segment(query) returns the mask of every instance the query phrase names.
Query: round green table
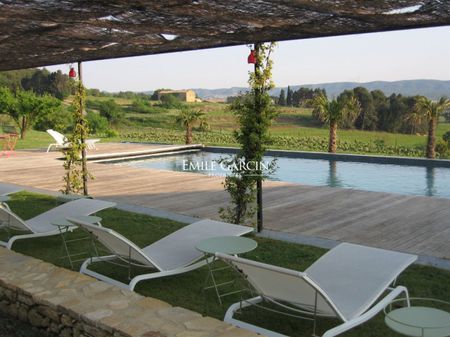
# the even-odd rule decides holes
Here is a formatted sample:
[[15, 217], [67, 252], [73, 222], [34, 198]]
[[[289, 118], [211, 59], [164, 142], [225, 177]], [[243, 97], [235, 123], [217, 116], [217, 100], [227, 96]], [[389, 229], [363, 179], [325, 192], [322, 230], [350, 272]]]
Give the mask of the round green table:
[[216, 237], [203, 240], [196, 245], [197, 249], [206, 254], [210, 254], [212, 255], [218, 252], [231, 255], [237, 255], [245, 253], [254, 250], [257, 246], [257, 242], [251, 239], [245, 237], [227, 236], [221, 237]]
[[[206, 260], [208, 269], [208, 273], [204, 282], [203, 291], [210, 289], [214, 289], [216, 293], [219, 303], [222, 304], [222, 297], [237, 293], [242, 291], [242, 289], [225, 293], [219, 292], [219, 287], [235, 283], [237, 279], [221, 283], [217, 283], [214, 273], [229, 267], [215, 268], [213, 267], [216, 260], [215, 253], [219, 252], [222, 253], [236, 256], [253, 250], [258, 246], [256, 241], [245, 237], [227, 236], [222, 236], [206, 239], [201, 241], [196, 245], [196, 249], [204, 253]], [[209, 279], [211, 279], [212, 285], [208, 285]], [[212, 258], [208, 257], [212, 255]]]
[[[422, 337], [443, 337], [450, 336], [450, 313], [444, 310], [436, 308], [423, 306], [410, 306], [396, 309], [386, 312], [385, 321], [386, 325], [393, 330], [399, 333], [407, 336]], [[433, 302], [444, 303], [443, 301], [432, 300]]]

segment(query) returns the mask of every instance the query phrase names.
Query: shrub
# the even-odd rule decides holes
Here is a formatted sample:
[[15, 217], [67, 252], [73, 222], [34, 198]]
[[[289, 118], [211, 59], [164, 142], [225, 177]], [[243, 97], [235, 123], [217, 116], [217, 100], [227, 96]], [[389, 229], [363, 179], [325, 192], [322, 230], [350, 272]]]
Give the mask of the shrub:
[[88, 122], [89, 132], [92, 134], [101, 134], [106, 133], [109, 129], [109, 125], [108, 121], [105, 117], [101, 116], [97, 113], [90, 111], [89, 110], [86, 117]]
[[436, 143], [435, 150], [436, 152], [439, 156], [439, 158], [447, 158], [449, 154], [449, 145], [446, 141], [442, 140], [438, 140]]
[[450, 131], [447, 131], [442, 137], [445, 142], [447, 142], [449, 149], [450, 147]]
[[180, 109], [183, 105], [181, 101], [174, 95], [171, 94], [161, 95], [161, 106], [167, 109]]
[[140, 98], [134, 100], [131, 106], [131, 110], [138, 113], [153, 113], [155, 112], [153, 108], [148, 104], [148, 102]]
[[98, 102], [98, 108], [100, 115], [106, 118], [110, 124], [111, 125], [118, 126], [124, 119], [124, 113], [122, 107], [115, 102], [113, 98], [102, 102]]

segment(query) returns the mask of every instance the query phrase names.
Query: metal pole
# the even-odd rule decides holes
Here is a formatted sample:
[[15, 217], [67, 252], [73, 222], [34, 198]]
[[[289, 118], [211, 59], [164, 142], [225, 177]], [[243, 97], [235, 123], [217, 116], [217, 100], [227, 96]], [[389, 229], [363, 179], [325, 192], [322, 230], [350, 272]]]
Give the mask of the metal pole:
[[[81, 119], [82, 127], [81, 133], [80, 137], [82, 146], [82, 168], [83, 190], [83, 194], [87, 196], [88, 194], [87, 177], [88, 179], [87, 164], [86, 151], [85, 142], [86, 138], [85, 129], [83, 124], [85, 123]], [[79, 60], [78, 65], [78, 74], [81, 87], [83, 84], [82, 79], [82, 64]], [[84, 115], [85, 113], [84, 108], [84, 104], [83, 99], [81, 94], [80, 97], [80, 104], [81, 114]], [[80, 90], [82, 88], [80, 87], [79, 87]]]
[[[263, 210], [262, 187], [262, 177], [261, 166], [258, 162], [258, 175], [256, 184], [257, 194], [257, 232], [261, 232], [263, 228]], [[254, 68], [255, 72], [255, 77], [258, 83], [260, 82], [259, 79], [262, 76], [260, 68], [261, 64], [259, 62], [260, 45], [261, 44], [257, 43], [254, 45], [256, 57], [256, 60]], [[255, 86], [255, 108], [258, 115], [258, 123], [261, 123], [261, 100], [262, 88]], [[259, 136], [260, 147], [262, 141], [261, 137], [261, 133]], [[262, 160], [262, 157], [257, 159]]]

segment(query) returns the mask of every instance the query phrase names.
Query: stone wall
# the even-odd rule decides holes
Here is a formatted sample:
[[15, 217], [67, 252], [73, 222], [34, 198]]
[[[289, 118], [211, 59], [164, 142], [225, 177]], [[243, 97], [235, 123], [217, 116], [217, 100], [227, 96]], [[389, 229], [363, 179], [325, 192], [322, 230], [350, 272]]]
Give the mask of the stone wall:
[[70, 271], [36, 259], [16, 253], [0, 247], [0, 311], [62, 337], [131, 337], [253, 337], [257, 335], [209, 317], [203, 317], [199, 314], [183, 308], [171, 306], [163, 301], [139, 295], [133, 292], [116, 287], [77, 272]]

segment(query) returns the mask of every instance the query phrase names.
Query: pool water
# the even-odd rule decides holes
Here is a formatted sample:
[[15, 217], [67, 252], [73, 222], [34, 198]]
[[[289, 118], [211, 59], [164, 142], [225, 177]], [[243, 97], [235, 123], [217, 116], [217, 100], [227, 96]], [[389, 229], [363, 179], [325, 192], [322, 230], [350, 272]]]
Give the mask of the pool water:
[[[358, 189], [362, 190], [450, 198], [450, 168], [430, 167], [369, 163], [299, 158], [276, 157], [266, 156], [264, 162], [269, 162], [276, 159], [277, 171], [267, 179], [311, 185]], [[217, 175], [224, 176], [229, 172], [217, 162], [222, 158], [228, 158], [231, 154], [198, 151], [173, 155], [153, 157], [149, 159], [126, 161], [116, 164], [140, 168], [158, 169], [175, 171], [200, 173], [208, 175]]]

